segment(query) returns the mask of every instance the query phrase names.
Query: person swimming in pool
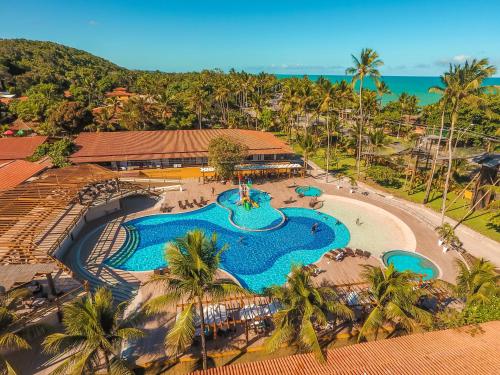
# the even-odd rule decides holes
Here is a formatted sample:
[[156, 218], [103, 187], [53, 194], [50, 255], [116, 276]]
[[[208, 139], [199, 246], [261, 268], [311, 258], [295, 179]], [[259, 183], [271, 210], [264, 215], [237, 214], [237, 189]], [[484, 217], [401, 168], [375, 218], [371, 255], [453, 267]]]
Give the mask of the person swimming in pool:
[[319, 224], [318, 223], [314, 223], [311, 228], [311, 233], [314, 234], [317, 232]]

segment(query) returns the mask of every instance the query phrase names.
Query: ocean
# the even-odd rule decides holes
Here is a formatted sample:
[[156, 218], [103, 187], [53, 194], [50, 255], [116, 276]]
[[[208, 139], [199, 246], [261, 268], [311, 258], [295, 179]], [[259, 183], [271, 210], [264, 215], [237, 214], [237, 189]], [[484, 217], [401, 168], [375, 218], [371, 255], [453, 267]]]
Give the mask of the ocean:
[[[419, 101], [419, 105], [426, 105], [435, 103], [440, 99], [440, 95], [427, 92], [431, 86], [440, 86], [441, 82], [439, 77], [405, 76], [385, 76], [381, 78], [389, 87], [392, 94], [384, 95], [382, 99], [382, 103], [385, 104], [391, 101], [397, 100], [400, 94], [404, 92], [418, 97]], [[336, 82], [346, 79], [349, 83], [352, 76], [338, 75], [324, 75], [324, 77], [332, 82]], [[484, 85], [500, 85], [500, 78], [496, 77], [485, 80]], [[278, 79], [296, 77], [300, 78], [304, 75], [295, 75], [277, 74]], [[375, 85], [371, 79], [367, 79], [364, 84], [368, 89], [375, 89]], [[309, 78], [314, 81], [318, 79], [321, 75], [308, 75]]]

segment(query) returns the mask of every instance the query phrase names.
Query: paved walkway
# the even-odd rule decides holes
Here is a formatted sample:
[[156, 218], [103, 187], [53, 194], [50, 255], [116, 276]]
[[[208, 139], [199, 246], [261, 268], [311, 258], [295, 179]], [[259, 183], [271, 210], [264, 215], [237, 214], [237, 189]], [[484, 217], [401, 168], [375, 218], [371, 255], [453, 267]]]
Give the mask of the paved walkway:
[[[383, 202], [383, 204], [395, 207], [406, 212], [427, 225], [428, 227], [433, 229], [441, 224], [441, 218], [440, 214], [422, 204], [410, 202], [393, 196], [381, 190], [376, 189], [361, 182], [358, 182], [359, 191], [365, 191], [370, 193], [370, 197], [375, 201]], [[482, 257], [491, 261], [498, 267], [500, 267], [500, 243], [489, 238], [479, 233], [464, 225], [460, 225], [456, 230], [456, 233], [462, 242], [464, 247], [469, 253], [478, 258]], [[315, 180], [325, 185], [325, 171], [312, 162], [309, 163], [312, 168], [312, 174]], [[340, 185], [347, 189], [351, 185], [346, 181], [339, 181], [337, 177], [330, 175], [328, 185]], [[450, 218], [446, 217], [445, 221], [453, 225], [458, 222]]]

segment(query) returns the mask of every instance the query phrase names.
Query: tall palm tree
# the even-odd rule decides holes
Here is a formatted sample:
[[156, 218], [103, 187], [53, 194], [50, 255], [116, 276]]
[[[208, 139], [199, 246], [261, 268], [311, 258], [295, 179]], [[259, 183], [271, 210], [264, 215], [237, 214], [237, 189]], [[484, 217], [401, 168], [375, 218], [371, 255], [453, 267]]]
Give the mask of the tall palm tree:
[[364, 118], [363, 109], [363, 86], [365, 77], [370, 77], [377, 83], [379, 79], [380, 75], [378, 68], [383, 65], [383, 61], [379, 59], [378, 53], [369, 48], [363, 48], [359, 57], [352, 55], [353, 66], [345, 70], [347, 75], [353, 75], [352, 82], [353, 87], [359, 80], [359, 120], [360, 124], [359, 128], [358, 149], [356, 162], [357, 170], [357, 175], [359, 178], [362, 144], [362, 135]]
[[195, 112], [197, 117], [199, 129], [202, 129], [202, 124], [203, 112], [207, 105], [208, 99], [208, 94], [204, 88], [200, 83], [196, 83], [198, 84], [193, 84], [187, 94], [188, 107]]
[[306, 133], [298, 137], [298, 143], [302, 150], [303, 156], [303, 163], [304, 173], [306, 173], [308, 164], [309, 158], [317, 152], [319, 146], [318, 141], [313, 135]]
[[165, 339], [165, 345], [176, 354], [182, 353], [192, 341], [195, 333], [195, 316], [198, 315], [200, 321], [202, 350], [203, 369], [207, 369], [207, 353], [205, 335], [205, 322], [203, 302], [209, 299], [215, 302], [231, 294], [248, 292], [231, 280], [221, 279], [216, 279], [216, 273], [219, 266], [222, 253], [227, 249], [227, 245], [219, 247], [217, 243], [217, 237], [215, 233], [209, 238], [202, 230], [197, 229], [187, 233], [184, 237], [175, 240], [167, 245], [165, 254], [169, 269], [169, 274], [152, 277], [150, 282], [161, 285], [166, 293], [148, 301], [145, 306], [146, 313], [151, 314], [159, 313], [181, 301], [187, 301], [173, 326], [168, 333]]
[[113, 298], [110, 290], [101, 287], [93, 295], [89, 294], [68, 304], [63, 307], [63, 320], [64, 332], [51, 334], [43, 342], [44, 350], [59, 357], [62, 353], [66, 359], [51, 373], [56, 374], [75, 374], [94, 373], [101, 367], [103, 362], [107, 373], [133, 374], [120, 357], [121, 346], [124, 341], [139, 338], [144, 335], [142, 331], [134, 326], [138, 317], [135, 313], [125, 318], [126, 303], [122, 303], [117, 306], [113, 303]]
[[265, 344], [268, 351], [275, 351], [284, 343], [294, 343], [307, 350], [312, 350], [321, 361], [326, 360], [318, 339], [315, 325], [324, 326], [327, 322], [327, 314], [331, 312], [336, 318], [347, 319], [352, 319], [353, 313], [348, 307], [339, 301], [335, 292], [332, 288], [315, 286], [312, 281], [311, 272], [303, 270], [300, 266], [294, 266], [285, 286], [274, 286], [267, 289], [265, 293], [274, 299], [278, 300], [282, 308], [273, 317], [275, 329]]
[[376, 340], [379, 331], [385, 324], [390, 323], [408, 332], [412, 332], [417, 325], [422, 324], [427, 325], [431, 323], [432, 315], [427, 311], [418, 306], [420, 298], [426, 294], [423, 289], [415, 288], [415, 280], [418, 276], [410, 272], [397, 272], [392, 264], [384, 270], [379, 267], [364, 264], [363, 279], [370, 285], [366, 295], [372, 300], [373, 307], [359, 332], [358, 341], [362, 340], [370, 333], [374, 331]]
[[456, 261], [458, 272], [456, 283], [456, 289], [459, 295], [464, 298], [468, 304], [479, 304], [488, 303], [492, 297], [500, 295], [500, 289], [499, 285], [500, 279], [500, 275], [495, 271], [495, 266], [489, 261], [482, 258], [475, 261], [470, 268], [463, 262], [459, 260]]
[[[0, 295], [0, 352], [28, 349], [31, 348], [29, 344], [20, 332], [14, 333], [16, 332], [9, 331], [9, 327], [17, 320], [15, 309], [17, 303], [31, 294], [30, 290], [24, 289], [17, 289]], [[4, 356], [0, 354], [0, 374], [16, 375], [16, 372]]]
[[442, 201], [441, 216], [441, 222], [444, 222], [446, 207], [446, 201], [452, 169], [453, 157], [453, 137], [458, 118], [459, 111], [464, 102], [470, 101], [477, 102], [481, 100], [480, 96], [487, 88], [481, 85], [485, 79], [495, 74], [496, 68], [488, 63], [488, 59], [482, 59], [478, 60], [474, 59], [470, 62], [466, 61], [464, 65], [450, 65], [449, 71], [445, 74], [444, 87], [433, 87], [432, 91], [447, 96], [450, 104], [450, 114], [451, 122], [448, 140], [448, 163]]
[[330, 159], [330, 146], [331, 142], [330, 121], [330, 111], [332, 106], [335, 99], [336, 89], [334, 85], [327, 79], [320, 77], [317, 82], [320, 100], [319, 111], [321, 113], [326, 113], [326, 121], [327, 139], [326, 162], [326, 167], [325, 182], [328, 182]]
[[383, 81], [376, 81], [376, 91], [379, 98], [379, 104], [378, 102], [380, 109], [382, 106], [382, 100], [384, 95], [388, 95], [391, 94], [391, 91], [388, 85]]

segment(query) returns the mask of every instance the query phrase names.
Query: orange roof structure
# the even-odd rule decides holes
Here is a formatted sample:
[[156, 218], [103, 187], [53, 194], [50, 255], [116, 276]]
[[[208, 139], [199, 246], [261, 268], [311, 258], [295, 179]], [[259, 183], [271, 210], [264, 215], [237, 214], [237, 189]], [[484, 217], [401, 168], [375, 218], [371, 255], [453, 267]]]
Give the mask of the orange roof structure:
[[7, 161], [19, 159], [24, 159], [32, 155], [38, 146], [45, 142], [48, 137], [44, 136], [33, 136], [29, 137], [16, 137], [0, 138], [0, 161]]
[[500, 331], [500, 320], [482, 324], [480, 327], [464, 327], [460, 329], [451, 329], [411, 335], [359, 344], [328, 350], [326, 363], [322, 364], [311, 354], [300, 354], [265, 361], [235, 364], [197, 372], [197, 374], [218, 375], [297, 375], [307, 374], [322, 375], [355, 374], [385, 375], [390, 374], [441, 375], [460, 374], [500, 374], [500, 339], [498, 335]]
[[294, 154], [293, 150], [285, 143], [270, 133], [252, 130], [230, 129], [206, 129], [202, 130], [141, 131], [104, 132], [90, 133], [81, 133], [74, 142], [79, 150], [70, 157], [71, 161], [75, 163], [119, 161], [134, 160], [149, 160], [171, 158], [202, 157], [208, 157], [208, 147], [210, 140], [218, 136], [227, 136], [249, 147], [249, 154]]
[[32, 177], [38, 174], [47, 168], [46, 164], [35, 163], [23, 160], [15, 160], [1, 164], [0, 165], [0, 191], [10, 189], [18, 185]]

